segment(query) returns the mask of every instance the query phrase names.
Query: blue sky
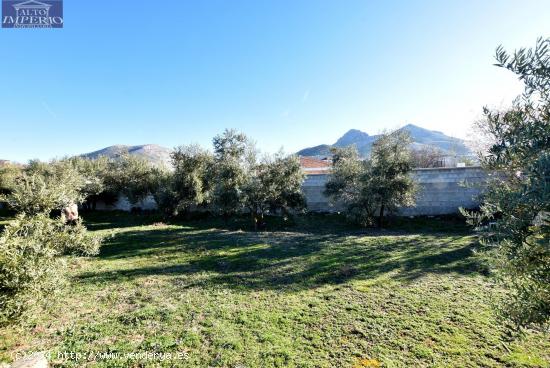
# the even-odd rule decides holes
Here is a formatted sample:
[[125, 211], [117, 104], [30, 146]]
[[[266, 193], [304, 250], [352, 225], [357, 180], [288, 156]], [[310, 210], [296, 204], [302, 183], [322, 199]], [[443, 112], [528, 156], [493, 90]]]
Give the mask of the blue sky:
[[198, 143], [209, 146], [213, 136], [227, 128], [236, 128], [252, 136], [265, 151], [275, 151], [282, 146], [287, 152], [322, 143], [332, 143], [351, 127], [373, 134], [409, 123], [467, 138], [470, 124], [479, 117], [483, 105], [504, 107], [522, 88], [511, 74], [492, 66], [495, 47], [500, 43], [509, 49], [533, 45], [538, 36], [550, 37], [550, 7], [546, 1], [467, 0], [453, 1], [252, 0], [248, 1], [180, 0], [148, 1], [64, 1], [65, 26], [58, 30], [0, 29], [0, 159], [23, 161], [33, 158], [45, 159], [95, 150], [113, 144], [136, 144], [155, 143], [170, 147], [181, 144]]

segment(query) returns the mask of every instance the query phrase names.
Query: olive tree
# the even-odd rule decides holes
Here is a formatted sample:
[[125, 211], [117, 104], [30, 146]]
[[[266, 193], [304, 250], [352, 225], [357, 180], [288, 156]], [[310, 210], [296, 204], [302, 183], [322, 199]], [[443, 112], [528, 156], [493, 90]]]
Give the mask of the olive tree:
[[301, 191], [301, 186], [304, 176], [302, 172], [298, 158], [294, 156], [286, 156], [282, 153], [272, 156], [264, 156], [261, 160], [253, 142], [245, 135], [232, 130], [227, 130], [213, 139], [214, 152], [213, 160], [207, 159], [204, 152], [200, 156], [204, 166], [192, 164], [199, 167], [199, 172], [207, 171], [201, 177], [210, 184], [200, 185], [201, 191], [207, 189], [213, 206], [223, 215], [227, 221], [228, 216], [249, 211], [255, 229], [264, 224], [264, 216], [268, 213], [281, 212], [286, 215], [291, 210], [298, 210], [304, 207], [305, 201]]
[[174, 168], [173, 177], [171, 185], [174, 193], [174, 203], [176, 213], [182, 210], [186, 212], [195, 207], [207, 204], [210, 200], [213, 183], [210, 179], [213, 166], [214, 159], [211, 153], [197, 145], [191, 145], [177, 147], [171, 154], [172, 163]]
[[501, 311], [520, 327], [532, 325], [548, 326], [550, 318], [550, 39], [539, 39], [533, 49], [520, 49], [509, 55], [501, 46], [496, 51], [496, 65], [515, 73], [525, 85], [525, 92], [514, 101], [509, 109], [498, 112], [484, 107], [484, 119], [476, 125], [482, 129], [485, 142], [491, 142], [486, 151], [480, 153], [480, 161], [490, 174], [490, 180], [479, 212], [462, 212], [468, 217], [468, 221], [477, 227], [496, 275], [509, 292], [502, 304]]
[[214, 156], [212, 176], [213, 204], [226, 220], [231, 216], [242, 211], [244, 206], [244, 201], [243, 190], [250, 172], [253, 168], [257, 153], [253, 142], [245, 135], [234, 130], [226, 130], [221, 134], [213, 138]]
[[[156, 167], [144, 158], [127, 154], [123, 154], [114, 158], [110, 158], [102, 156], [92, 159], [84, 157], [72, 157], [56, 162], [56, 166], [63, 166], [71, 168], [79, 174], [83, 182], [79, 190], [85, 199], [83, 203], [87, 209], [95, 209], [98, 201], [113, 204], [121, 194], [127, 197], [131, 204], [135, 205], [148, 196], [153, 194], [157, 188], [159, 176], [166, 170]], [[52, 165], [47, 166], [41, 170], [51, 170]], [[39, 164], [35, 163], [34, 171], [38, 170]]]
[[45, 163], [36, 161], [32, 161], [20, 174], [14, 178], [9, 194], [2, 196], [4, 201], [13, 209], [18, 212], [30, 215], [41, 213], [48, 213], [54, 210], [59, 210], [73, 203], [81, 203], [85, 197], [82, 190], [85, 184], [85, 178], [76, 170], [72, 166], [59, 162], [54, 161], [50, 163]]
[[332, 172], [330, 177], [326, 184], [324, 193], [329, 197], [334, 204], [344, 207], [346, 216], [355, 222], [363, 226], [371, 225], [374, 217], [376, 209], [372, 198], [366, 195], [366, 182], [362, 180], [368, 168], [368, 164], [365, 160], [360, 160], [358, 151], [354, 145], [346, 148], [337, 149], [333, 149], [333, 163]]
[[72, 166], [57, 162], [47, 163], [32, 162], [14, 181], [9, 193], [3, 195], [3, 199], [18, 213], [16, 218], [5, 226], [0, 236], [0, 324], [10, 323], [20, 317], [29, 307], [40, 304], [59, 287], [64, 274], [64, 261], [60, 256], [70, 253], [85, 255], [97, 254], [102, 238], [89, 234], [79, 220], [72, 226], [67, 226], [60, 216], [60, 210], [69, 204], [80, 203], [84, 197], [81, 191], [85, 181]]
[[0, 195], [5, 195], [10, 193], [14, 186], [14, 183], [17, 177], [21, 174], [22, 168], [16, 165], [10, 164], [6, 164], [0, 165]]
[[116, 200], [116, 193], [113, 192], [113, 188], [109, 188], [107, 179], [111, 173], [110, 174], [111, 163], [109, 158], [102, 156], [93, 159], [79, 156], [76, 156], [63, 160], [69, 165], [75, 168], [84, 179], [84, 184], [81, 190], [85, 198], [83, 205], [87, 210], [95, 210], [98, 202], [103, 201], [106, 203], [114, 203]]
[[255, 163], [250, 169], [243, 188], [244, 202], [250, 213], [255, 231], [264, 224], [264, 216], [271, 211], [274, 212], [280, 211], [287, 215], [291, 209], [297, 210], [302, 209], [305, 205], [305, 200], [301, 190], [301, 186], [304, 179], [304, 174], [301, 169], [299, 159], [295, 156], [291, 156], [285, 157], [281, 152], [272, 158], [268, 156], [259, 162]]
[[135, 205], [150, 195], [154, 193], [158, 182], [157, 177], [159, 169], [155, 167], [148, 161], [144, 158], [126, 154], [109, 161], [108, 168], [104, 177], [104, 184], [108, 193], [115, 195], [121, 194], [125, 196], [132, 205]]
[[408, 133], [401, 130], [383, 134], [373, 145], [370, 157], [365, 160], [359, 160], [357, 151], [355, 147], [334, 151], [333, 166], [333, 172], [325, 188], [325, 193], [333, 202], [337, 202], [345, 206], [347, 215], [360, 224], [365, 226], [374, 224], [376, 217], [379, 228], [383, 226], [384, 216], [388, 213], [393, 213], [400, 207], [414, 205], [417, 186], [410, 175], [413, 163], [409, 147], [411, 139]]
[[413, 142], [408, 132], [402, 130], [398, 130], [394, 132], [383, 134], [373, 145], [370, 159], [367, 162], [367, 170], [363, 178], [366, 183], [366, 195], [371, 198], [378, 210], [378, 224], [381, 228], [383, 224], [384, 214], [388, 212], [392, 213], [400, 207], [407, 207], [415, 205], [415, 198], [417, 191], [417, 186], [410, 174], [413, 167], [413, 163], [409, 146]]

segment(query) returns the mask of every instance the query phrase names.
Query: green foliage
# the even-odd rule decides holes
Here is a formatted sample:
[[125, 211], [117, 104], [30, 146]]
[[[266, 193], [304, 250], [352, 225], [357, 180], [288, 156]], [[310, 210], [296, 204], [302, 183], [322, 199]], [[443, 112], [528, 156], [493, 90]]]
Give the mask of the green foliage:
[[254, 143], [244, 134], [232, 129], [226, 129], [223, 133], [218, 135], [213, 138], [213, 145], [216, 158], [223, 158], [244, 159], [246, 155], [255, 150]]
[[306, 204], [302, 189], [302, 185], [305, 178], [305, 175], [301, 168], [299, 157], [294, 155], [286, 156], [281, 152], [275, 156], [275, 158], [267, 161], [267, 169], [262, 179], [263, 184], [270, 188], [270, 195], [269, 202], [272, 209], [279, 209], [286, 213], [289, 209], [298, 210], [305, 208]]
[[368, 169], [362, 178], [366, 183], [367, 196], [370, 197], [379, 209], [379, 226], [382, 226], [384, 211], [392, 212], [401, 206], [413, 206], [415, 203], [415, 197], [417, 190], [415, 183], [411, 177], [410, 173], [413, 167], [412, 160], [408, 147], [412, 141], [408, 132], [398, 130], [392, 133], [382, 135], [373, 145], [371, 157], [368, 163]]
[[5, 195], [0, 196], [0, 200], [7, 202], [10, 207], [16, 211], [30, 215], [41, 213], [48, 213], [54, 210], [59, 210], [73, 203], [80, 203], [84, 198], [82, 191], [85, 184], [85, 178], [77, 171], [73, 167], [62, 162], [53, 162], [50, 164], [35, 162], [30, 163], [28, 167], [12, 181], [10, 193]]
[[254, 145], [246, 135], [237, 132], [233, 130], [225, 130], [224, 132], [213, 139], [214, 153], [213, 186], [213, 204], [222, 215], [227, 218], [231, 215], [238, 213], [243, 209], [244, 203], [243, 189], [246, 184], [248, 174], [255, 161], [256, 151]]
[[291, 209], [299, 209], [304, 207], [304, 198], [301, 192], [301, 184], [304, 177], [297, 157], [286, 157], [281, 153], [273, 157], [266, 157], [262, 160], [258, 160], [258, 155], [254, 143], [245, 135], [232, 130], [227, 130], [213, 139], [214, 154], [195, 145], [177, 147], [171, 155], [174, 172], [157, 173], [156, 178], [157, 182], [154, 197], [160, 209], [167, 215], [176, 215], [180, 212], [188, 212], [202, 207], [213, 209], [227, 220], [231, 216], [247, 210], [251, 213], [255, 227], [263, 221], [264, 215], [272, 211], [286, 213]]
[[7, 164], [0, 165], [0, 195], [5, 195], [10, 193], [15, 184], [15, 180], [21, 173], [21, 167], [9, 163]]
[[207, 188], [212, 188], [212, 203], [226, 219], [230, 216], [242, 212], [245, 208], [250, 212], [255, 229], [264, 222], [264, 215], [272, 211], [280, 211], [287, 214], [289, 209], [299, 209], [304, 207], [305, 200], [301, 192], [301, 187], [304, 177], [297, 157], [285, 157], [281, 152], [273, 157], [266, 157], [259, 161], [255, 144], [245, 135], [232, 130], [227, 130], [223, 133], [215, 137], [213, 141], [214, 149], [213, 165], [211, 171], [213, 175], [208, 178], [213, 183]]
[[213, 167], [213, 163], [214, 159], [211, 153], [196, 145], [177, 147], [171, 154], [172, 162], [174, 168], [173, 179], [171, 185], [172, 190], [174, 194], [173, 202], [175, 215], [180, 211], [188, 211], [193, 207], [204, 205], [208, 203], [210, 199], [212, 187], [212, 182], [210, 177]]
[[359, 154], [355, 146], [333, 150], [333, 165], [332, 174], [325, 187], [325, 194], [337, 205], [341, 205], [345, 207], [346, 216], [364, 227], [372, 224], [376, 208], [371, 198], [365, 195], [365, 182], [361, 181], [368, 169], [368, 162], [359, 159]]
[[89, 235], [80, 222], [68, 227], [61, 218], [51, 219], [50, 214], [72, 204], [81, 203], [85, 197], [86, 178], [77, 170], [75, 165], [69, 159], [47, 163], [33, 161], [19, 173], [10, 184], [10, 191], [2, 196], [11, 208], [19, 213], [16, 219], [7, 225], [0, 236], [0, 324], [12, 322], [22, 315], [29, 306], [40, 303], [55, 290], [63, 276], [63, 263], [59, 257], [67, 253], [74, 254], [89, 255], [97, 253], [101, 239], [97, 237]]
[[264, 222], [264, 216], [271, 211], [275, 212], [279, 210], [286, 214], [291, 209], [299, 210], [305, 207], [305, 199], [302, 193], [301, 186], [304, 179], [304, 175], [301, 169], [299, 159], [294, 156], [285, 157], [281, 152], [274, 157], [267, 157], [263, 160], [254, 164], [250, 169], [245, 185], [243, 187], [244, 202], [252, 217], [255, 229]]
[[135, 205], [156, 191], [160, 176], [165, 170], [154, 166], [146, 159], [136, 156], [125, 154], [112, 159], [103, 156], [98, 158], [92, 159], [81, 157], [72, 157], [59, 161], [57, 165], [72, 169], [80, 175], [83, 182], [79, 189], [84, 201], [85, 208], [95, 209], [97, 202], [102, 201], [108, 204], [114, 203], [121, 194], [127, 197], [131, 204]]
[[0, 324], [5, 324], [13, 321], [22, 316], [27, 309], [33, 305], [41, 305], [44, 299], [59, 289], [64, 273], [63, 268], [64, 264], [59, 256], [69, 253], [84, 255], [92, 255], [97, 253], [101, 241], [99, 237], [90, 235], [80, 223], [74, 226], [67, 227], [60, 218], [52, 219], [45, 213], [40, 213], [32, 216], [21, 214], [7, 225], [0, 237]]
[[156, 179], [155, 188], [152, 195], [157, 205], [158, 210], [164, 214], [164, 215], [169, 217], [177, 215], [179, 210], [179, 204], [177, 199], [178, 195], [175, 189], [174, 180], [174, 174], [167, 170], [160, 170], [157, 172]]
[[52, 235], [50, 220], [43, 214], [30, 219], [22, 215], [6, 227], [0, 238], [0, 325], [4, 325], [22, 316], [25, 310], [31, 306], [33, 297], [39, 302], [41, 296], [54, 292], [56, 285], [60, 284], [59, 279], [62, 263], [58, 257], [58, 251], [43, 240], [51, 240], [42, 234]]
[[156, 168], [144, 158], [126, 154], [109, 161], [108, 169], [105, 173], [104, 179], [104, 183], [108, 192], [116, 195], [121, 194], [127, 197], [128, 201], [133, 205], [135, 205], [148, 196], [155, 192], [158, 181], [157, 175], [160, 169]]
[[494, 65], [505, 68], [515, 73], [520, 80], [524, 82], [526, 87], [525, 96], [530, 96], [534, 94], [539, 94], [542, 99], [548, 99], [550, 94], [550, 39], [539, 38], [536, 43], [535, 48], [531, 49], [523, 48], [516, 50], [512, 56], [501, 46], [497, 48], [495, 56], [497, 63]]
[[66, 164], [70, 165], [84, 177], [85, 181], [81, 191], [85, 198], [84, 206], [88, 209], [95, 209], [98, 201], [102, 200], [108, 203], [115, 202], [118, 193], [114, 193], [115, 188], [109, 188], [107, 179], [111, 173], [110, 171], [111, 163], [109, 159], [105, 157], [100, 157], [95, 159], [91, 159], [83, 157], [76, 156], [64, 160]]
[[526, 84], [525, 93], [514, 101], [512, 107], [506, 111], [491, 111], [485, 107], [484, 131], [490, 135], [493, 144], [480, 158], [484, 167], [493, 173], [479, 213], [470, 213], [463, 211], [470, 223], [478, 227], [482, 236], [482, 242], [487, 246], [497, 276], [510, 292], [502, 306], [503, 313], [519, 326], [548, 325], [550, 318], [550, 137], [550, 40], [539, 39], [534, 49], [521, 49], [510, 55], [500, 47], [496, 50], [497, 65], [513, 72]]
[[378, 225], [382, 226], [385, 213], [397, 211], [398, 207], [414, 205], [417, 188], [409, 174], [412, 169], [413, 163], [408, 147], [411, 141], [410, 136], [406, 132], [398, 130], [392, 133], [383, 134], [373, 145], [370, 158], [363, 161], [359, 160], [357, 151], [354, 147], [334, 151], [333, 173], [326, 185], [325, 194], [335, 202], [345, 206], [347, 215], [355, 221], [364, 226], [372, 225], [376, 215], [378, 219]]

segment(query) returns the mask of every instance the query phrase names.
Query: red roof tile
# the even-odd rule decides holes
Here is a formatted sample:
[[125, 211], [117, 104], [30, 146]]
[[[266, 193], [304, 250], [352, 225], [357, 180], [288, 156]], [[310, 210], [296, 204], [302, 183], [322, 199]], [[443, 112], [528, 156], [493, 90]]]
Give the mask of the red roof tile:
[[300, 157], [300, 163], [302, 169], [306, 175], [318, 175], [327, 174], [330, 170], [332, 166], [330, 160], [324, 160], [313, 157], [302, 156], [304, 157]]
[[327, 160], [323, 160], [312, 157], [303, 156], [301, 157], [300, 158], [300, 163], [302, 168], [306, 169], [310, 168], [311, 169], [318, 169], [325, 168], [327, 169], [331, 167], [331, 163]]

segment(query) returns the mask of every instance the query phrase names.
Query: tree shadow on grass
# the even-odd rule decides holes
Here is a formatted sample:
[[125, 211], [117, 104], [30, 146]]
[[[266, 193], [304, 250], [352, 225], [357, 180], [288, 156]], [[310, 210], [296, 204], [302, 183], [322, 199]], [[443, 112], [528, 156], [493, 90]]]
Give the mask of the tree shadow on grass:
[[115, 228], [124, 228], [148, 225], [161, 221], [163, 217], [162, 215], [156, 212], [144, 212], [140, 214], [131, 214], [127, 212], [119, 210], [114, 211], [82, 211], [81, 214], [84, 224], [88, 229], [93, 231], [110, 229]]
[[221, 286], [242, 289], [303, 289], [329, 284], [339, 284], [352, 279], [371, 279], [390, 274], [396, 278], [410, 281], [430, 273], [450, 273], [465, 274], [483, 272], [483, 268], [472, 252], [474, 245], [472, 239], [461, 233], [392, 234], [377, 232], [331, 232], [269, 232], [257, 233], [209, 228], [205, 225], [192, 227], [125, 231], [119, 234], [104, 246], [99, 257], [105, 259], [127, 259], [130, 265], [134, 258], [140, 260], [139, 264], [144, 264], [143, 260], [151, 259], [150, 266], [131, 267], [110, 272], [89, 272], [78, 276], [81, 281], [93, 283], [110, 282], [160, 275], [172, 277], [176, 284], [185, 288], [198, 286], [205, 287]]

